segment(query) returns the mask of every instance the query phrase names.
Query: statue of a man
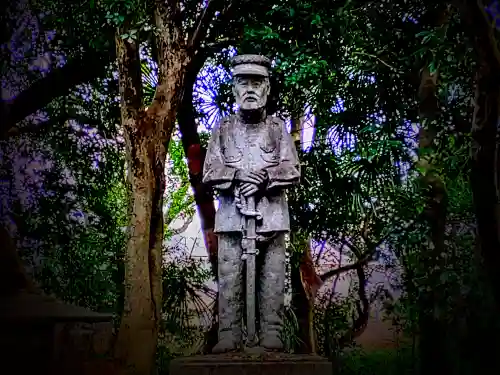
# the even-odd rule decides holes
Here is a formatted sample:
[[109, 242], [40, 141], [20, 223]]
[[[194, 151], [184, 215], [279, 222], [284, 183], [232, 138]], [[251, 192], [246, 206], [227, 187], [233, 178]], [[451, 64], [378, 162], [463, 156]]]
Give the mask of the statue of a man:
[[[283, 349], [280, 333], [283, 320], [285, 277], [285, 234], [290, 230], [289, 215], [285, 192], [286, 188], [298, 183], [300, 178], [300, 167], [294, 144], [281, 119], [266, 115], [267, 98], [270, 92], [269, 71], [271, 64], [267, 57], [256, 55], [238, 55], [233, 60], [233, 93], [239, 108], [238, 113], [223, 119], [213, 128], [205, 159], [203, 182], [212, 185], [219, 193], [219, 207], [216, 214], [215, 231], [218, 237], [218, 280], [219, 294], [218, 307], [219, 323], [218, 342], [212, 352], [219, 353], [237, 350], [242, 347], [242, 321], [245, 304], [244, 292], [252, 294], [253, 290], [248, 279], [250, 263], [246, 263], [246, 282], [244, 275], [245, 249], [255, 247], [254, 255], [258, 254], [256, 275], [259, 282], [256, 288], [258, 307], [249, 305], [256, 299], [246, 298], [246, 312], [258, 310], [258, 345], [267, 350], [279, 351]], [[250, 336], [250, 323], [246, 314], [247, 331]], [[252, 244], [245, 247], [241, 244], [246, 239]]]

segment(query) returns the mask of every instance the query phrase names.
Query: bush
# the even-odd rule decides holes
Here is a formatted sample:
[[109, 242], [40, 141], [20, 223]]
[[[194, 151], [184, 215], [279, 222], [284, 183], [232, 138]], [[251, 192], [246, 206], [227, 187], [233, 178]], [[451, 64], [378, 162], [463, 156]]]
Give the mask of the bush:
[[365, 351], [358, 348], [343, 351], [338, 360], [338, 373], [342, 375], [373, 375], [377, 374], [390, 375], [409, 375], [414, 373], [414, 357], [413, 359], [411, 348], [387, 349], [382, 349], [370, 351]]

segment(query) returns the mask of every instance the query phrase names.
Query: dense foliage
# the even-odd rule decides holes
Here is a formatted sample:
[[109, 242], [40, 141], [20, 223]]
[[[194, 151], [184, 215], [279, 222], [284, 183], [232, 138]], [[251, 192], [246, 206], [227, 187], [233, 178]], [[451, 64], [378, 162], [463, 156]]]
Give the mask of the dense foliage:
[[[170, 358], [190, 351], [201, 351], [211, 323], [215, 291], [206, 285], [215, 277], [206, 263], [194, 258], [172, 238], [181, 235], [201, 212], [185, 140], [196, 139], [203, 145], [214, 122], [234, 109], [230, 91], [229, 60], [234, 53], [261, 53], [273, 58], [273, 91], [268, 111], [288, 121], [300, 151], [303, 184], [289, 194], [293, 229], [290, 243], [292, 278], [304, 258], [305, 243], [313, 239], [316, 274], [325, 284], [318, 294], [313, 293], [314, 313], [308, 316], [316, 331], [318, 352], [337, 361], [344, 373], [423, 373], [470, 374], [489, 357], [489, 350], [475, 351], [474, 344], [498, 333], [496, 290], [484, 261], [484, 242], [478, 234], [477, 188], [470, 179], [474, 167], [475, 143], [485, 141], [473, 135], [480, 111], [478, 73], [487, 63], [480, 53], [490, 47], [498, 55], [493, 24], [496, 4], [490, 4], [483, 20], [495, 43], [479, 46], [483, 34], [466, 29], [469, 15], [483, 10], [474, 2], [449, 3], [418, 0], [366, 2], [280, 0], [264, 3], [259, 11], [239, 12], [232, 3], [222, 8], [225, 20], [214, 18], [192, 69], [194, 85], [182, 88], [191, 102], [176, 113], [179, 122], [168, 147], [164, 201], [163, 313], [159, 336], [158, 365], [166, 373]], [[114, 29], [127, 30], [120, 38], [140, 41], [144, 107], [152, 103], [158, 81], [158, 61], [149, 1], [62, 2], [56, 0], [25, 5], [25, 16], [33, 30], [21, 35], [15, 22], [4, 22], [13, 39], [1, 49], [8, 58], [1, 68], [15, 100], [3, 106], [8, 129], [1, 127], [2, 221], [12, 229], [20, 254], [43, 290], [69, 302], [120, 316], [123, 306], [124, 257], [130, 218], [129, 160], [125, 150], [114, 51]], [[351, 348], [369, 323], [370, 308], [382, 300], [388, 319], [405, 334], [404, 344], [368, 358]], [[88, 68], [69, 88], [53, 89], [28, 110], [22, 104], [38, 98], [37, 84], [67, 68], [70, 75], [91, 57]], [[297, 351], [301, 344], [300, 323], [292, 302], [287, 311], [284, 340], [289, 351]], [[183, 2], [184, 30], [194, 30], [196, 17], [204, 12], [197, 1]], [[374, 269], [394, 277], [390, 290], [368, 284]], [[339, 277], [352, 279], [347, 297], [335, 291]], [[191, 119], [197, 126], [186, 135], [185, 119]], [[226, 20], [234, 35], [222, 28]], [[491, 96], [500, 86], [484, 91]], [[293, 295], [299, 283], [291, 282]], [[9, 7], [11, 14], [23, 7]]]

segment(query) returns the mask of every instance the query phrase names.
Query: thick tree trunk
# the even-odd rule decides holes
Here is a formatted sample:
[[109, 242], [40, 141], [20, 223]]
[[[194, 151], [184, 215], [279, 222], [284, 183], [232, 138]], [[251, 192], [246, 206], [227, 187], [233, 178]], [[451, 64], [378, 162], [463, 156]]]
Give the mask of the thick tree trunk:
[[[125, 302], [117, 344], [117, 352], [120, 358], [126, 358], [126, 364], [134, 367], [133, 373], [142, 374], [150, 374], [156, 351], [158, 328], [161, 310], [161, 266], [163, 231], [162, 207], [163, 181], [163, 170], [155, 171], [155, 161], [161, 166], [165, 159], [164, 145], [159, 145], [157, 154], [151, 150], [154, 140], [147, 139], [129, 142], [132, 146], [128, 150], [133, 156], [131, 162], [131, 187], [132, 215], [130, 225], [130, 236], [127, 246], [125, 265]], [[129, 138], [135, 138], [128, 133]]]
[[196, 121], [196, 114], [193, 105], [193, 87], [196, 81], [198, 73], [202, 68], [206, 59], [206, 55], [201, 51], [193, 60], [188, 69], [185, 82], [186, 89], [178, 113], [178, 120], [182, 143], [188, 163], [188, 167], [190, 182], [193, 190], [195, 201], [197, 206], [206, 247], [214, 276], [217, 277], [217, 248], [218, 250], [217, 238], [214, 233], [215, 217], [215, 212], [214, 197], [212, 189], [207, 185], [202, 183], [203, 169], [203, 165], [206, 151], [201, 144]]
[[[310, 244], [309, 240], [298, 239], [292, 232], [292, 240], [301, 250], [300, 256], [296, 259], [292, 259], [291, 277], [292, 295], [292, 299], [291, 303], [292, 309], [297, 319], [299, 329], [298, 334], [299, 343], [296, 349], [297, 353], [316, 353], [317, 349], [317, 342], [315, 334], [314, 321], [314, 315], [315, 299], [317, 292], [323, 283], [317, 274], [312, 259]], [[303, 141], [303, 130], [304, 120], [302, 116], [304, 112], [300, 109], [291, 121], [291, 134], [298, 152], [301, 152]]]
[[[451, 369], [447, 350], [448, 342], [446, 322], [436, 314], [439, 304], [446, 300], [442, 293], [443, 289], [440, 277], [443, 270], [443, 259], [442, 254], [446, 252], [444, 244], [447, 207], [447, 195], [444, 182], [433, 161], [436, 150], [435, 141], [438, 130], [437, 122], [439, 121], [440, 107], [437, 95], [437, 89], [438, 71], [431, 72], [428, 66], [425, 66], [421, 74], [421, 83], [418, 91], [420, 104], [419, 111], [421, 122], [421, 127], [419, 133], [419, 158], [418, 165], [422, 173], [421, 180], [422, 187], [425, 191], [426, 203], [423, 214], [423, 219], [427, 223], [429, 230], [426, 241], [421, 248], [421, 260], [427, 284], [434, 287], [429, 291], [424, 290], [420, 293], [418, 302], [420, 310], [419, 315], [420, 340], [419, 345], [421, 369], [422, 374], [451, 374]], [[447, 18], [439, 17], [443, 22], [447, 22]]]
[[[498, 280], [498, 273], [500, 261], [500, 167], [498, 135], [498, 125], [500, 113], [500, 53], [493, 29], [495, 24], [491, 22], [485, 11], [482, 1], [463, 0], [458, 3], [477, 57], [476, 84], [476, 91], [474, 101], [474, 112], [472, 124], [471, 167], [471, 174], [470, 178], [477, 226], [477, 235], [476, 239], [484, 270], [493, 293], [497, 315], [500, 311], [500, 284]], [[498, 373], [500, 368], [500, 362], [497, 355], [500, 344], [494, 329], [491, 333], [492, 339], [481, 353], [479, 361], [484, 368], [490, 368], [491, 373]], [[472, 331], [469, 337], [478, 336]]]
[[500, 283], [498, 283], [498, 272], [500, 261], [500, 166], [498, 138], [498, 124], [500, 113], [500, 55], [492, 24], [489, 20], [481, 1], [475, 1], [465, 0], [460, 3], [460, 9], [469, 32], [478, 60], [478, 65], [476, 73], [476, 91], [474, 103], [474, 113], [472, 127], [472, 141], [471, 158], [472, 164], [471, 181], [477, 224], [477, 234], [481, 256], [495, 297], [498, 312], [500, 312]]
[[159, 322], [161, 318], [162, 300], [162, 250], [164, 229], [162, 208], [165, 183], [164, 175], [166, 152], [175, 123], [176, 112], [182, 98], [185, 73], [185, 68], [189, 63], [187, 50], [184, 46], [184, 38], [176, 8], [163, 7], [159, 5], [156, 11], [156, 24], [159, 30], [157, 38], [159, 55], [159, 71], [158, 84], [154, 100], [147, 110], [143, 107], [142, 86], [138, 43], [121, 39], [118, 32], [116, 39], [121, 101], [121, 117], [125, 137], [130, 186], [131, 212], [130, 230], [125, 259], [125, 300], [121, 323], [115, 349], [116, 355], [132, 374], [147, 375], [151, 374], [154, 367], [157, 344]]
[[[195, 200], [198, 210], [204, 241], [214, 278], [217, 279], [218, 274], [217, 269], [218, 240], [214, 232], [216, 209], [215, 211], [214, 196], [211, 187], [202, 183], [203, 171], [203, 167], [206, 151], [201, 144], [200, 138], [196, 121], [196, 114], [193, 105], [193, 89], [199, 72], [202, 68], [206, 60], [206, 53], [200, 52], [195, 57], [189, 67], [186, 76], [185, 84], [186, 88], [178, 114], [178, 120], [182, 143], [188, 164], [189, 177]], [[204, 352], [209, 353], [218, 341], [218, 321], [217, 314], [218, 310], [216, 301], [212, 314], [212, 324], [206, 336]]]
[[291, 300], [292, 309], [297, 319], [299, 329], [298, 334], [299, 343], [296, 352], [307, 354], [317, 352], [317, 342], [314, 324], [314, 315], [315, 299], [317, 292], [322, 284], [323, 284], [319, 277], [316, 273], [311, 254], [310, 242], [293, 239], [291, 240], [302, 250], [297, 260], [292, 258], [291, 280], [292, 294], [292, 302]]

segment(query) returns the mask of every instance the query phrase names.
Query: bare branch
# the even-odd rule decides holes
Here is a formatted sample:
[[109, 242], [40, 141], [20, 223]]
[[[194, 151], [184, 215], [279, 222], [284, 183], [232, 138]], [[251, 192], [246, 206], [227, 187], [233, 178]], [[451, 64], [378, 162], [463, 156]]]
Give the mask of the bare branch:
[[70, 89], [79, 84], [88, 82], [105, 74], [107, 65], [116, 57], [114, 51], [107, 50], [99, 51], [89, 50], [80, 57], [76, 57], [70, 60], [62, 67], [53, 70], [44, 77], [31, 84], [28, 88], [20, 93], [11, 101], [3, 101], [2, 120], [0, 123], [0, 133], [7, 133], [11, 127], [28, 116], [43, 108], [53, 100], [68, 93]]
[[370, 252], [366, 252], [364, 257], [357, 261], [357, 262], [328, 271], [320, 275], [320, 279], [324, 282], [331, 278], [341, 274], [352, 270], [365, 265], [372, 259], [373, 254]]
[[367, 279], [364, 270], [363, 266], [359, 266], [356, 268], [358, 279], [358, 300], [356, 304], [356, 314], [353, 313], [353, 322], [351, 327], [339, 340], [339, 347], [342, 348], [347, 344], [351, 342], [357, 337], [363, 333], [367, 326], [368, 321], [370, 313], [370, 303], [367, 296], [366, 291], [366, 283]]
[[390, 69], [398, 73], [404, 73], [400, 70], [399, 70], [385, 61], [379, 57], [375, 55], [363, 52], [355, 51], [351, 53], [355, 55], [360, 55], [369, 57], [377, 60], [384, 65]]
[[224, 48], [226, 48], [233, 44], [236, 44], [237, 40], [233, 37], [225, 37], [217, 40], [211, 43], [207, 43], [205, 47], [208, 53], [209, 52], [216, 52]]
[[192, 49], [197, 50], [199, 46], [201, 41], [206, 35], [216, 8], [218, 1], [216, 0], [208, 0], [208, 2], [197, 21], [195, 29], [189, 40], [188, 44], [188, 48]]
[[361, 252], [360, 249], [345, 239], [342, 240], [342, 244], [346, 246], [355, 254], [358, 259], [355, 263], [340, 267], [326, 272], [320, 276], [320, 277], [323, 282], [331, 278], [340, 274], [357, 268], [365, 265], [372, 260], [375, 254], [378, 247], [391, 235], [396, 231], [391, 231], [380, 239], [376, 243], [372, 243], [368, 239], [366, 226], [363, 226], [362, 237], [366, 243], [367, 249], [365, 252]]
[[322, 245], [317, 254], [315, 262], [315, 266], [318, 267], [322, 256], [325, 250], [327, 241], [323, 241]]
[[189, 216], [184, 222], [182, 226], [179, 228], [174, 229], [170, 232], [172, 232], [172, 235], [177, 235], [182, 233], [186, 231], [190, 224], [192, 223], [194, 216]]

